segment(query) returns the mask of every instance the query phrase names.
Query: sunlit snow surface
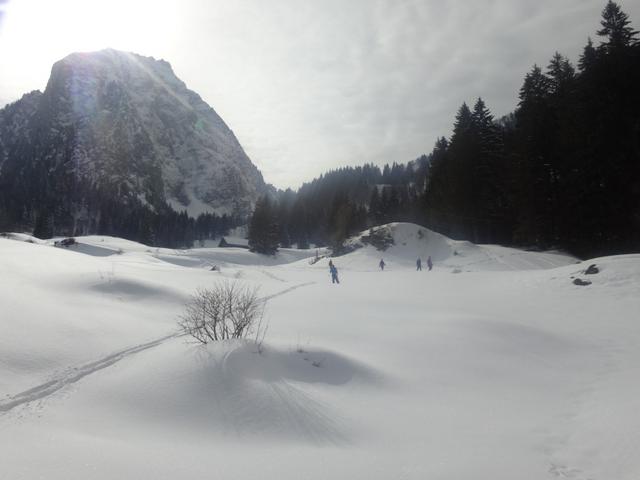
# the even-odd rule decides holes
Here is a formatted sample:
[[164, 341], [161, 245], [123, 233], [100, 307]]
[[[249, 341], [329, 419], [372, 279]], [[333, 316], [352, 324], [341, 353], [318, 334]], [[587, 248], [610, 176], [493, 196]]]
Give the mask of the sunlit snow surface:
[[[21, 235], [0, 239], [0, 479], [112, 479], [117, 478], [188, 479], [327, 479], [605, 479], [634, 480], [640, 477], [640, 321], [640, 254], [602, 258], [581, 263], [562, 253], [539, 253], [454, 241], [410, 224], [392, 224], [395, 245], [384, 253], [367, 246], [335, 260], [341, 284], [331, 285], [326, 257], [311, 265], [315, 251], [282, 250], [275, 258], [256, 255], [242, 249], [207, 248], [182, 251], [155, 248], [111, 237], [82, 237], [78, 246], [67, 249]], [[191, 292], [224, 279], [236, 279], [258, 287], [266, 300], [269, 325], [265, 350], [261, 355], [250, 341], [200, 347], [176, 335], [176, 320]], [[601, 269], [595, 276], [582, 273], [593, 262]], [[574, 286], [573, 277], [592, 281], [590, 286]], [[433, 272], [425, 269], [428, 254], [435, 260]], [[416, 257], [422, 256], [424, 271], [415, 271]], [[382, 257], [387, 265], [383, 273], [377, 266]]]

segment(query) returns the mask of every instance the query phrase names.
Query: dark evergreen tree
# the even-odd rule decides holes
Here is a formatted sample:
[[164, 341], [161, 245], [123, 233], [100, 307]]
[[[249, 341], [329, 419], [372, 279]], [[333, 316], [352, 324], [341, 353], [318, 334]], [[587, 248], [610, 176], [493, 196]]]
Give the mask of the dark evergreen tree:
[[578, 65], [581, 72], [585, 72], [593, 68], [597, 60], [597, 52], [593, 44], [591, 37], [589, 37], [587, 45], [584, 47], [582, 55], [580, 57]]
[[44, 210], [37, 214], [33, 236], [42, 239], [49, 239], [53, 237], [55, 232], [53, 215], [50, 211]]
[[343, 253], [344, 246], [344, 242], [355, 229], [355, 223], [356, 208], [348, 199], [347, 194], [340, 194], [333, 198], [330, 210], [329, 223], [330, 240], [329, 245], [335, 255]]
[[516, 150], [512, 153], [517, 172], [516, 180], [521, 193], [517, 200], [518, 222], [514, 235], [517, 242], [548, 246], [554, 234], [550, 219], [552, 211], [551, 172], [551, 148], [554, 131], [551, 108], [549, 104], [549, 97], [551, 89], [551, 82], [538, 66], [534, 65], [532, 71], [527, 74], [520, 92], [519, 108], [516, 112], [517, 130]]
[[378, 188], [375, 185], [372, 189], [368, 207], [368, 215], [373, 225], [379, 224], [383, 222], [383, 216], [381, 206], [381, 201]]
[[451, 216], [451, 205], [447, 202], [450, 196], [449, 165], [446, 161], [448, 153], [449, 143], [445, 137], [441, 137], [436, 142], [431, 155], [430, 170], [425, 189], [425, 193], [423, 199], [424, 213], [424, 219], [427, 225], [435, 230], [446, 234], [450, 232], [448, 220]]
[[492, 115], [482, 99], [478, 98], [472, 114], [474, 125], [474, 137], [476, 153], [472, 169], [473, 200], [474, 208], [470, 209], [472, 217], [473, 229], [473, 237], [477, 242], [490, 243], [511, 241], [509, 229], [505, 224], [510, 216], [510, 211], [507, 200], [507, 188], [508, 182], [503, 140], [498, 126], [495, 122]]
[[263, 196], [257, 202], [249, 224], [248, 240], [249, 246], [251, 251], [268, 255], [273, 255], [277, 252], [279, 243], [279, 234], [276, 213], [271, 201], [268, 196]]
[[605, 38], [600, 47], [603, 51], [610, 53], [635, 45], [637, 42], [638, 31], [634, 30], [630, 25], [631, 23], [627, 14], [623, 12], [617, 3], [609, 0], [602, 13], [602, 18], [601, 22], [602, 28], [596, 33], [600, 36]]
[[574, 87], [575, 81], [575, 70], [568, 59], [556, 51], [547, 68], [547, 73], [549, 93], [556, 96], [561, 97], [568, 95], [568, 90]]

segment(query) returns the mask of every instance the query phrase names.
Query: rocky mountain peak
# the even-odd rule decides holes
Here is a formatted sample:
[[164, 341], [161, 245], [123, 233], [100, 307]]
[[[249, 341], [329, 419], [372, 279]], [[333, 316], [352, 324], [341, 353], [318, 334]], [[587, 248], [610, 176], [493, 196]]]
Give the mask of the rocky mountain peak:
[[[24, 98], [0, 111], [0, 162], [0, 183], [6, 183], [8, 176], [21, 176], [25, 169], [55, 171], [63, 178], [111, 189], [114, 195], [133, 196], [152, 207], [168, 202], [175, 210], [187, 210], [192, 217], [204, 212], [247, 214], [266, 187], [260, 173], [247, 156], [232, 131], [214, 110], [176, 76], [169, 62], [111, 49], [88, 53], [73, 53], [53, 65], [49, 81], [43, 93]], [[21, 124], [16, 123], [11, 111], [21, 111]]]

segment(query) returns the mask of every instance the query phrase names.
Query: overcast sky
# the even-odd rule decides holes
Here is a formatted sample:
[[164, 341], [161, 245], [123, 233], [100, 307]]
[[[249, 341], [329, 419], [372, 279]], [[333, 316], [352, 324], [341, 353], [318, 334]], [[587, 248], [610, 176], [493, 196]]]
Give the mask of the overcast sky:
[[[454, 115], [464, 100], [471, 104], [481, 95], [496, 117], [513, 111], [524, 75], [535, 62], [545, 67], [556, 49], [576, 62], [589, 35], [595, 38], [605, 0], [175, 0], [0, 0], [0, 106], [15, 100], [28, 91], [45, 88], [52, 63], [74, 51], [87, 51], [110, 47], [168, 60], [187, 86], [201, 95], [230, 126], [255, 164], [262, 170], [265, 180], [281, 188], [296, 187], [327, 170], [350, 164], [405, 162], [431, 150], [437, 137], [450, 135]], [[640, 26], [640, 1], [619, 2], [637, 30]]]

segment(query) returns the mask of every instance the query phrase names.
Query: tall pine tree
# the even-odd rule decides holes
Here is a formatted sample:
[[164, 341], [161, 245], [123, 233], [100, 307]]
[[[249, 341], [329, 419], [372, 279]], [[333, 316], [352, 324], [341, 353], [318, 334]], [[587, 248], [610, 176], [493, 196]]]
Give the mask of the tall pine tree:
[[257, 201], [254, 211], [249, 223], [248, 240], [249, 246], [251, 251], [268, 255], [273, 255], [277, 252], [279, 244], [279, 232], [275, 210], [269, 197], [265, 195]]

